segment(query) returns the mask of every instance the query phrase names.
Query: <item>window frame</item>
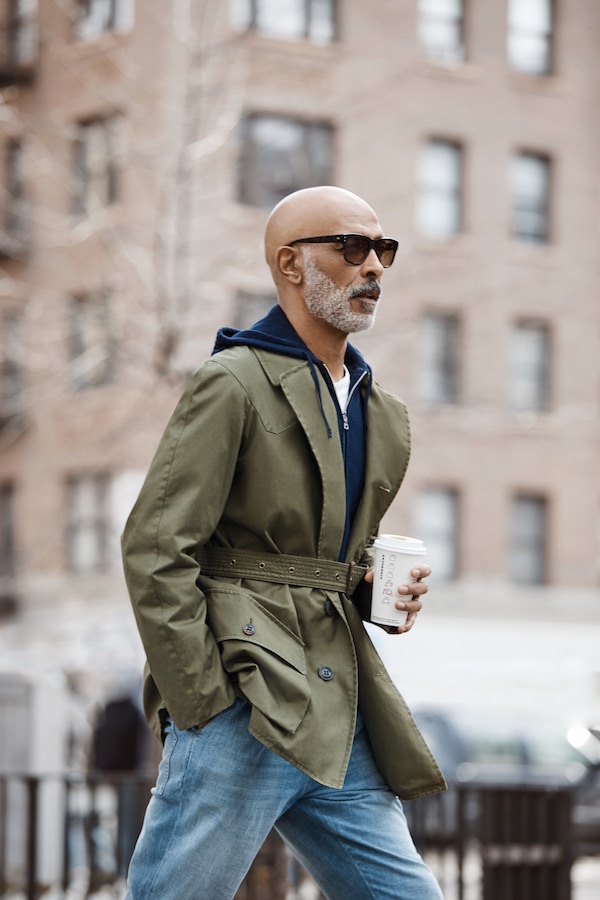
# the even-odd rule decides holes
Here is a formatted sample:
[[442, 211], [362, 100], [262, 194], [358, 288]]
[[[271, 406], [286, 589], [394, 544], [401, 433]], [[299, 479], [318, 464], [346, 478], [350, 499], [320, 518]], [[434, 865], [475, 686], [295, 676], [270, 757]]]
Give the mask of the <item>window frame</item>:
[[23, 401], [25, 386], [25, 372], [23, 346], [23, 318], [15, 309], [4, 311], [1, 319], [2, 333], [2, 356], [0, 360], [0, 420], [4, 421], [23, 412]]
[[[420, 318], [420, 344], [422, 351], [419, 357], [418, 367], [419, 397], [426, 406], [437, 406], [456, 405], [460, 402], [461, 388], [461, 369], [462, 317], [458, 311], [429, 309], [424, 311]], [[428, 329], [429, 324], [434, 325], [434, 330]]]
[[[417, 32], [420, 55], [430, 62], [442, 65], [454, 66], [463, 64], [467, 59], [466, 44], [466, 11], [467, 0], [457, 0], [460, 7], [457, 17], [451, 14], [439, 16], [426, 9], [428, 0], [419, 0], [417, 7]], [[428, 26], [433, 22], [456, 23], [455, 32], [458, 36], [452, 47], [448, 43], [442, 51], [435, 51], [434, 42], [428, 42], [425, 35]]]
[[16, 488], [14, 482], [4, 481], [0, 483], [0, 577], [12, 577], [16, 574], [17, 568], [15, 513], [15, 506]]
[[4, 211], [4, 227], [7, 237], [22, 241], [27, 236], [29, 228], [26, 182], [25, 149], [22, 139], [13, 138], [7, 141], [5, 149], [5, 162], [6, 192], [8, 196], [8, 202]]
[[[99, 209], [104, 209], [114, 205], [119, 201], [121, 192], [121, 160], [120, 147], [122, 120], [119, 113], [113, 112], [105, 116], [98, 115], [77, 122], [77, 136], [75, 140], [74, 160], [76, 177], [76, 186], [74, 202], [74, 212], [79, 215], [92, 215]], [[94, 157], [94, 153], [98, 148], [93, 142], [103, 142], [100, 166]], [[99, 184], [102, 190], [96, 189]]]
[[[416, 222], [418, 233], [426, 238], [442, 241], [452, 240], [464, 231], [465, 153], [464, 144], [455, 139], [439, 136], [430, 136], [421, 142], [419, 149]], [[434, 177], [431, 162], [427, 160], [427, 153], [437, 147], [453, 151], [454, 159], [449, 165], [457, 171], [457, 178], [443, 183]], [[451, 228], [432, 228], [428, 225], [432, 220], [431, 212], [432, 198], [439, 208], [441, 203], [445, 205], [440, 221], [444, 219], [453, 223]], [[429, 172], [424, 171], [429, 167]]]
[[[432, 567], [432, 580], [437, 581], [444, 581], [448, 582], [457, 580], [460, 575], [461, 498], [460, 490], [453, 485], [431, 483], [420, 488], [416, 497], [415, 531], [424, 542], [427, 549], [427, 561]], [[449, 501], [448, 508], [450, 513], [449, 524], [444, 526], [444, 531], [434, 535], [428, 524], [433, 518], [423, 505], [425, 498], [435, 495]], [[436, 559], [436, 549], [439, 545], [444, 547], [438, 559]], [[436, 515], [436, 525], [440, 526], [441, 518]], [[444, 568], [446, 560], [448, 565]]]
[[[548, 0], [549, 25], [546, 30], [541, 26], [530, 32], [521, 25], [515, 24], [514, 19], [513, 6], [514, 0], [508, 0], [507, 7], [507, 38], [506, 51], [508, 64], [513, 71], [526, 76], [539, 77], [547, 77], [554, 74], [555, 60], [556, 18], [556, 0]], [[515, 44], [519, 37], [523, 38], [526, 34], [538, 36], [543, 41], [546, 63], [542, 66], [522, 66], [516, 61]]]
[[[551, 409], [552, 388], [553, 350], [552, 328], [550, 321], [539, 319], [521, 319], [512, 324], [510, 335], [510, 388], [509, 401], [511, 410], [517, 414], [536, 413], [545, 413]], [[535, 359], [526, 366], [522, 364], [521, 349], [517, 345], [517, 340], [529, 331], [532, 335], [537, 332], [538, 344], [543, 348], [539, 361]], [[535, 401], [527, 405], [522, 405], [519, 401], [519, 387], [526, 382], [530, 397], [535, 395]], [[531, 338], [534, 347], [535, 338]]]
[[[308, 41], [315, 45], [326, 46], [336, 42], [339, 38], [338, 21], [338, 0], [299, 0], [302, 7], [302, 26], [294, 33], [287, 33], [283, 31], [271, 30], [260, 23], [260, 6], [261, 0], [230, 0], [230, 19], [234, 27], [243, 31], [253, 31], [268, 38], [293, 41]], [[328, 21], [330, 25], [328, 36], [321, 40], [313, 30], [313, 24], [315, 20], [315, 8], [319, 3], [328, 3], [329, 9]]]
[[[249, 113], [241, 119], [238, 127], [239, 143], [237, 193], [237, 201], [241, 204], [269, 210], [284, 197], [298, 189], [334, 183], [335, 129], [330, 123], [322, 120], [309, 120], [293, 116], [268, 113]], [[300, 134], [300, 139], [292, 151], [280, 152], [280, 156], [289, 170], [291, 176], [286, 184], [276, 179], [276, 169], [277, 157], [269, 163], [269, 159], [262, 154], [263, 148], [254, 135], [261, 125], [280, 124], [284, 127], [297, 128]], [[323, 145], [327, 159], [322, 163], [317, 159], [310, 159], [311, 153], [317, 154], [319, 140]], [[297, 159], [301, 163], [309, 163], [303, 168], [312, 170], [307, 178], [298, 169]], [[270, 145], [270, 154], [276, 154], [278, 149]], [[273, 178], [264, 177], [267, 173], [272, 174]]]
[[[512, 498], [510, 540], [510, 560], [509, 564], [511, 581], [515, 584], [534, 586], [548, 585], [548, 567], [549, 555], [548, 550], [550, 505], [547, 496], [540, 493], [521, 491], [516, 491]], [[523, 535], [523, 518], [520, 523], [517, 522], [519, 503], [522, 509], [527, 502], [530, 510], [536, 509], [541, 512], [540, 520], [542, 527], [536, 534]], [[522, 542], [524, 537], [528, 540], [528, 545], [523, 546]], [[529, 553], [529, 558], [525, 559], [525, 553]], [[528, 568], [527, 574], [523, 573]]]
[[[111, 565], [110, 553], [111, 521], [110, 496], [111, 478], [109, 472], [88, 472], [70, 475], [65, 481], [66, 513], [66, 558], [68, 571], [77, 575], [88, 575], [101, 573], [110, 569]], [[77, 492], [85, 489], [86, 485], [90, 487], [94, 498], [94, 507], [91, 512], [77, 508]], [[86, 556], [80, 549], [91, 535], [93, 555], [91, 562], [81, 558]]]
[[38, 0], [14, 0], [9, 5], [8, 17], [9, 49], [10, 61], [17, 69], [25, 74], [30, 73], [38, 59], [39, 47], [39, 17]]
[[[511, 214], [511, 237], [518, 242], [542, 246], [550, 244], [552, 240], [552, 206], [554, 171], [554, 161], [550, 155], [542, 151], [526, 149], [517, 149], [513, 154], [511, 162], [512, 168], [510, 182]], [[520, 192], [517, 183], [520, 176], [517, 170], [519, 163], [526, 161], [540, 163], [539, 172], [543, 172], [543, 180], [545, 184], [545, 189], [538, 199], [542, 202], [532, 203], [533, 190], [527, 197], [524, 192]], [[522, 227], [522, 220], [537, 216], [543, 224], [543, 228], [535, 230], [529, 227]]]
[[[69, 343], [69, 376], [72, 388], [76, 393], [108, 386], [115, 381], [116, 345], [112, 320], [112, 294], [107, 288], [100, 288], [89, 292], [71, 296], [71, 313], [69, 317], [71, 328]], [[98, 341], [101, 345], [102, 356], [99, 361], [94, 361]]]
[[105, 33], [130, 31], [133, 26], [134, 20], [134, 0], [77, 0], [77, 17], [75, 25], [75, 39], [82, 41], [93, 41]]

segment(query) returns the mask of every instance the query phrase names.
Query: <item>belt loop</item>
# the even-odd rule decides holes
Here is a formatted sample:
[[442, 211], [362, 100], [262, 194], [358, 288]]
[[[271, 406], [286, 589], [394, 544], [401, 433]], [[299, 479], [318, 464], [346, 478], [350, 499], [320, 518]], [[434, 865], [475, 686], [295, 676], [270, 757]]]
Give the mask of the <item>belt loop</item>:
[[356, 564], [352, 560], [348, 565], [348, 572], [346, 584], [346, 590], [345, 592], [347, 597], [350, 598], [352, 594], [352, 584], [351, 586], [353, 571]]

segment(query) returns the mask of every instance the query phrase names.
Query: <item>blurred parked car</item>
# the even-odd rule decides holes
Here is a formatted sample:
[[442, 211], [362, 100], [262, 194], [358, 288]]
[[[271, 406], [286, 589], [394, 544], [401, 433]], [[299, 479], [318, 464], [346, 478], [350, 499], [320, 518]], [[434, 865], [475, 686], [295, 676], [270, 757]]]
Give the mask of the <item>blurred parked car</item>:
[[[589, 768], [585, 776], [575, 787], [575, 795], [573, 813], [573, 820], [579, 855], [600, 855], [600, 754]], [[600, 729], [591, 727], [590, 732], [600, 742]]]
[[574, 784], [584, 776], [589, 766], [589, 760], [568, 742], [566, 734], [555, 725], [530, 719], [519, 719], [488, 712], [459, 712], [427, 707], [416, 710], [415, 717], [421, 731], [449, 782], [456, 782]]
[[[492, 785], [542, 785], [571, 787], [573, 796], [573, 831], [577, 855], [600, 854], [600, 766], [570, 744], [564, 731], [555, 724], [529, 717], [515, 717], [490, 711], [460, 711], [429, 707], [414, 710], [415, 720], [447, 779], [450, 788], [443, 803], [446, 823], [453, 821], [456, 801], [452, 787], [457, 784]], [[475, 817], [475, 807], [469, 818]]]

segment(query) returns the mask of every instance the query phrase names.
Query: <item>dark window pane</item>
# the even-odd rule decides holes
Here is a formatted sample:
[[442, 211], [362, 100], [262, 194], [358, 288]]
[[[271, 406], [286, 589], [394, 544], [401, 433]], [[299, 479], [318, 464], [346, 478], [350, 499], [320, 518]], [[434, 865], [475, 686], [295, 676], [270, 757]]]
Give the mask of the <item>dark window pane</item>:
[[239, 197], [241, 202], [269, 209], [287, 195], [297, 189], [331, 183], [332, 179], [332, 130], [329, 126], [315, 123], [307, 123], [283, 117], [271, 116], [251, 116], [240, 123], [241, 150], [239, 168]]
[[418, 363], [419, 394], [425, 403], [435, 404], [457, 403], [459, 396], [460, 323], [457, 315], [429, 313], [422, 317], [421, 324], [421, 352]]
[[512, 166], [512, 206], [513, 222], [512, 227], [513, 235], [519, 240], [536, 243], [546, 243], [549, 239], [550, 179], [550, 161], [546, 156], [525, 152], [515, 155]]
[[421, 50], [424, 56], [433, 61], [448, 64], [455, 64], [461, 62], [464, 58], [463, 27], [463, 5], [462, 0], [419, 0], [419, 8], [418, 31]]
[[512, 410], [538, 412], [549, 409], [550, 395], [550, 336], [548, 327], [545, 323], [527, 322], [516, 325], [512, 331], [511, 340], [510, 402]]
[[543, 584], [546, 580], [547, 505], [545, 498], [528, 496], [518, 496], [513, 500], [512, 521], [512, 534], [510, 568], [513, 581], [523, 584]]

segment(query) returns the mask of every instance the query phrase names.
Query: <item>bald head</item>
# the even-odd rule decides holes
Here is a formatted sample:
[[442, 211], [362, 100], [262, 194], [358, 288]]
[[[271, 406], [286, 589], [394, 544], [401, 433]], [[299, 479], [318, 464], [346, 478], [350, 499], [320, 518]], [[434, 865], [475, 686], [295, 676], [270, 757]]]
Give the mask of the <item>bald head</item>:
[[285, 197], [273, 210], [268, 219], [265, 232], [265, 256], [276, 283], [278, 283], [278, 273], [277, 252], [280, 247], [288, 245], [292, 241], [300, 238], [343, 233], [360, 233], [381, 232], [376, 214], [368, 204], [354, 193], [334, 186], [320, 186], [297, 191]]

